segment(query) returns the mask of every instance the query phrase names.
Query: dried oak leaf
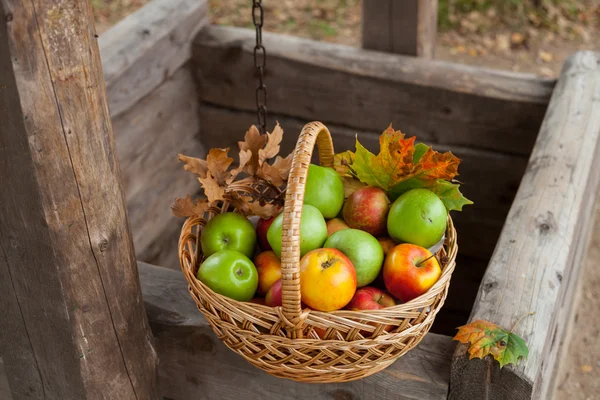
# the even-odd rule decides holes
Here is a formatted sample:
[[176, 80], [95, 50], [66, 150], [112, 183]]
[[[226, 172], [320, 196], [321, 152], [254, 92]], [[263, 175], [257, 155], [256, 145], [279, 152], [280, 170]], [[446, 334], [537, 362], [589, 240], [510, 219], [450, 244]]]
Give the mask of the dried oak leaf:
[[175, 202], [171, 207], [173, 214], [177, 217], [181, 217], [202, 216], [206, 212], [209, 207], [209, 202], [205, 199], [198, 199], [194, 204], [194, 201], [189, 194], [186, 198], [178, 198]]
[[280, 144], [283, 138], [283, 131], [278, 122], [272, 133], [267, 133], [267, 141], [266, 146], [262, 149], [258, 149], [258, 162], [261, 166], [265, 161], [274, 157], [279, 153], [280, 148]]
[[528, 354], [528, 347], [524, 340], [518, 335], [510, 331], [505, 330], [493, 323], [483, 320], [477, 320], [469, 324], [459, 327], [454, 339], [469, 345], [468, 351], [469, 355], [469, 359], [478, 358], [483, 358], [490, 353], [500, 364], [500, 368], [507, 364], [511, 363], [515, 364], [519, 358], [527, 358]]
[[257, 216], [263, 218], [268, 218], [280, 214], [281, 208], [273, 204], [267, 203], [261, 204], [257, 201], [253, 201], [253, 198], [249, 196], [243, 196], [235, 192], [227, 193], [227, 197], [231, 204], [245, 216]]
[[278, 156], [276, 157], [275, 162], [271, 165], [267, 162], [263, 163], [260, 168], [257, 172], [257, 176], [268, 181], [273, 185], [278, 187], [283, 185], [287, 179], [290, 171], [292, 158], [292, 153], [285, 158]]
[[246, 132], [244, 140], [237, 143], [241, 151], [251, 151], [250, 158], [245, 165], [244, 171], [250, 175], [254, 175], [259, 167], [259, 151], [265, 146], [267, 139], [267, 135], [261, 135], [257, 128], [254, 125]]
[[184, 170], [189, 171], [202, 177], [205, 177], [208, 170], [207, 163], [206, 161], [198, 158], [191, 157], [185, 156], [181, 154], [178, 154], [178, 160], [184, 162]]

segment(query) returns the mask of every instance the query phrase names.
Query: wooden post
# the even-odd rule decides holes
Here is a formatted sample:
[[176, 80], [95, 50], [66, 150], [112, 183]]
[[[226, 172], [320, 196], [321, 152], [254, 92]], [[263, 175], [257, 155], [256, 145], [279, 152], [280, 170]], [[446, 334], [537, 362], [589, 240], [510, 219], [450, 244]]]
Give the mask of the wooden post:
[[362, 31], [362, 44], [363, 48], [381, 51], [427, 58], [433, 58], [435, 53], [435, 46], [437, 27], [438, 0], [363, 0]]
[[119, 172], [91, 8], [88, 0], [0, 0], [0, 320], [0, 354], [3, 359], [14, 399], [157, 399], [156, 376], [156, 357], [141, 295], [129, 225], [119, 178]]
[[527, 341], [530, 356], [516, 365], [499, 368], [499, 364], [491, 358], [468, 360], [465, 345], [458, 345], [453, 360], [449, 399], [549, 399], [563, 336], [572, 311], [571, 306], [583, 256], [586, 250], [600, 176], [600, 54], [591, 52], [579, 52], [567, 60], [554, 91], [543, 123], [526, 170], [494, 253], [480, 287], [470, 320], [486, 319], [509, 330], [525, 313], [535, 313], [520, 322], [515, 331]]

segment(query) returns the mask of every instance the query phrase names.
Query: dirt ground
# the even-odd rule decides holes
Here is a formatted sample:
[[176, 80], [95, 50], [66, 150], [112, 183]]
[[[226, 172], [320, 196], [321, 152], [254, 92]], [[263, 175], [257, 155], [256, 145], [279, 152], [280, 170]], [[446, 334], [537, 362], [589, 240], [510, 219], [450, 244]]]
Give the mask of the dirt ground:
[[[542, 0], [543, 9], [531, 9], [532, 1], [520, 0], [503, 1], [497, 0], [440, 0], [440, 26], [436, 49], [436, 59], [515, 71], [528, 72], [547, 77], [557, 77], [565, 58], [579, 49], [600, 50], [600, 0]], [[580, 280], [581, 284], [567, 355], [561, 362], [556, 384], [557, 389], [556, 400], [600, 400], [600, 269], [597, 262], [600, 258], [600, 201], [596, 208], [592, 239]], [[265, 14], [265, 30], [356, 46], [360, 45], [361, 0], [264, 0]], [[214, 24], [251, 27], [250, 0], [209, 0]], [[117, 21], [144, 4], [148, 0], [92, 0], [97, 22], [97, 29], [101, 33]]]

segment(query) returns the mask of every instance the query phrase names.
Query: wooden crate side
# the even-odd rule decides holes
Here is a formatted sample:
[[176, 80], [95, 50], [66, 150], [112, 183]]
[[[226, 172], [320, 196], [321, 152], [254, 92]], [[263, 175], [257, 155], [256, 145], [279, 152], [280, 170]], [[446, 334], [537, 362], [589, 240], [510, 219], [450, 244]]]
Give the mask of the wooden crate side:
[[509, 366], [500, 370], [497, 363], [490, 359], [468, 361], [465, 346], [459, 345], [453, 359], [450, 399], [494, 398], [503, 399], [550, 399], [551, 380], [571, 305], [592, 218], [592, 212], [600, 179], [600, 169], [597, 163], [600, 153], [600, 54], [591, 52], [579, 52], [566, 61], [555, 89], [526, 171], [484, 278], [470, 320], [489, 320], [509, 329], [523, 315], [532, 311], [536, 314], [524, 319], [514, 331], [525, 339], [529, 347], [529, 358], [515, 366]]
[[100, 52], [107, 90], [111, 115], [113, 119], [135, 104], [176, 73], [179, 68], [189, 60], [191, 51], [191, 41], [199, 30], [208, 23], [209, 12], [206, 0], [153, 0], [118, 23], [100, 36], [99, 40]]
[[[316, 120], [362, 130], [385, 129], [392, 121], [396, 127], [429, 143], [472, 147], [528, 156], [540, 126], [554, 82], [529, 75], [484, 69], [462, 65], [383, 53], [282, 35], [265, 33], [263, 38], [268, 54], [266, 80], [269, 92], [268, 105], [270, 112], [306, 120]], [[211, 104], [237, 110], [253, 111], [255, 107], [255, 84], [253, 64], [254, 31], [246, 29], [208, 26], [199, 33], [193, 45], [193, 57], [200, 99]]]
[[245, 398], [255, 398], [281, 400], [308, 398], [317, 400], [340, 399], [366, 399], [375, 398], [384, 400], [399, 399], [446, 399], [449, 375], [449, 365], [454, 345], [450, 337], [429, 333], [418, 346], [385, 370], [370, 377], [352, 382], [332, 384], [306, 384], [273, 377], [249, 364], [221, 343], [196, 307], [187, 290], [187, 283], [181, 273], [139, 262], [140, 277], [145, 305], [155, 337], [156, 348], [159, 358], [159, 384], [162, 397], [182, 400], [197, 399], [201, 392], [202, 398], [230, 400]]

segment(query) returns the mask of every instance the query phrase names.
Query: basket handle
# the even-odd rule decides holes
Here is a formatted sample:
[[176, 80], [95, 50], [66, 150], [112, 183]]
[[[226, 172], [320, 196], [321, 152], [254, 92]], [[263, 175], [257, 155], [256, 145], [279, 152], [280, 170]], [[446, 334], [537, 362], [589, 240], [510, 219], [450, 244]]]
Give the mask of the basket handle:
[[283, 320], [288, 329], [288, 335], [292, 338], [301, 338], [303, 324], [307, 314], [302, 312], [301, 307], [300, 280], [300, 224], [307, 174], [315, 144], [318, 146], [320, 165], [327, 167], [334, 167], [334, 153], [333, 144], [330, 132], [322, 122], [311, 122], [304, 126], [299, 136], [293, 155], [287, 186], [283, 213], [281, 262], [282, 270], [282, 296]]

